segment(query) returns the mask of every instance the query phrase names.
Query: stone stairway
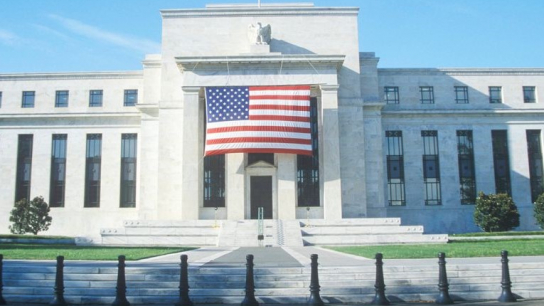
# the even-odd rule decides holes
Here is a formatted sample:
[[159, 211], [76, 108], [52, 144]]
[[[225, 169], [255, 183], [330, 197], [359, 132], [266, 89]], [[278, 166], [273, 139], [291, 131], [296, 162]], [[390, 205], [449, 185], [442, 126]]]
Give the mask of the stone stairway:
[[424, 231], [423, 226], [401, 226], [401, 222], [400, 218], [366, 218], [364, 219], [343, 219], [332, 222], [327, 220], [301, 220], [301, 228], [304, 245], [366, 245], [418, 243], [448, 243], [448, 235], [429, 235], [423, 234]]
[[[117, 269], [112, 262], [89, 265], [82, 263], [66, 261], [65, 266], [65, 298], [69, 304], [111, 304], [115, 298], [116, 277]], [[175, 264], [161, 265], [145, 265], [128, 261], [126, 270], [127, 288], [127, 299], [134, 304], [174, 304], [178, 298], [179, 269]], [[47, 303], [52, 299], [55, 274], [54, 262], [34, 264], [4, 261], [4, 282], [3, 295], [8, 303]], [[194, 302], [199, 304], [212, 303], [238, 304], [243, 300], [245, 280], [245, 267], [209, 267], [205, 265], [200, 267], [189, 266], [190, 297]], [[322, 299], [328, 303], [369, 303], [374, 295], [375, 266], [371, 265], [359, 266], [319, 267], [319, 274]], [[310, 271], [309, 266], [284, 268], [268, 267], [261, 267], [257, 261], [254, 269], [257, 300], [262, 303], [277, 303], [290, 304], [305, 303], [309, 297]], [[391, 302], [432, 301], [438, 296], [437, 283], [438, 269], [437, 265], [390, 265], [385, 260], [384, 273], [387, 295]], [[450, 295], [456, 300], [495, 300], [501, 293], [501, 265], [497, 264], [451, 264], [447, 265], [450, 288]], [[512, 291], [520, 297], [527, 299], [544, 299], [544, 269], [540, 263], [510, 263], [510, 273], [513, 286]]]
[[244, 246], [242, 247], [261, 246], [273, 247], [278, 246], [302, 246], [302, 240], [299, 223], [298, 221], [294, 220], [287, 221], [283, 220], [263, 220], [263, 241], [257, 240], [258, 232], [258, 220], [241, 220], [239, 221], [222, 221], [222, 228], [218, 239], [219, 243], [218, 246], [223, 247]]

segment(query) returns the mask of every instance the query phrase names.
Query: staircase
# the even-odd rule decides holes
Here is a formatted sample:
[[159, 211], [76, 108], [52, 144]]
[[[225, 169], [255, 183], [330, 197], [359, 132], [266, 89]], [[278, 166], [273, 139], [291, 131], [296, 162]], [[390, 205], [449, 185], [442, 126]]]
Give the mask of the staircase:
[[[115, 298], [116, 277], [117, 269], [114, 262], [106, 262], [92, 265], [84, 263], [66, 261], [64, 274], [65, 296], [68, 304], [111, 304]], [[179, 281], [179, 267], [174, 264], [152, 266], [135, 262], [128, 262], [126, 270], [127, 288], [127, 298], [131, 304], [173, 304], [177, 301]], [[20, 261], [4, 261], [4, 280], [3, 296], [8, 303], [46, 303], [52, 300], [55, 275], [54, 262], [31, 263]], [[215, 303], [238, 304], [244, 299], [245, 267], [196, 267], [189, 265], [190, 298], [197, 304]], [[371, 264], [363, 266], [319, 267], [319, 274], [322, 299], [328, 303], [369, 303], [374, 296], [375, 267]], [[264, 303], [302, 304], [306, 302], [309, 296], [310, 270], [309, 266], [288, 268], [260, 267], [257, 262], [254, 270], [257, 301]], [[437, 265], [426, 266], [420, 265], [390, 265], [385, 260], [384, 271], [387, 298], [392, 302], [433, 301], [438, 295], [437, 285], [438, 271]], [[449, 292], [454, 300], [494, 300], [500, 295], [501, 265], [497, 264], [448, 264]], [[512, 291], [517, 295], [526, 299], [544, 299], [544, 270], [540, 263], [510, 263], [510, 273], [513, 286]]]
[[400, 218], [367, 218], [365, 219], [346, 219], [331, 221], [321, 219], [311, 220], [313, 219], [301, 221], [301, 228], [304, 245], [370, 245], [393, 244], [404, 244], [409, 243], [413, 244], [444, 243], [448, 243], [448, 235], [429, 235], [423, 234], [424, 231], [423, 226], [401, 226]]
[[222, 226], [218, 241], [218, 246], [223, 247], [243, 246], [247, 247], [254, 246], [265, 246], [269, 247], [276, 246], [302, 246], [302, 238], [300, 230], [299, 222], [295, 220], [282, 220], [277, 219], [273, 220], [263, 220], [263, 230], [264, 240], [260, 241], [257, 239], [258, 231], [258, 220], [221, 221]]

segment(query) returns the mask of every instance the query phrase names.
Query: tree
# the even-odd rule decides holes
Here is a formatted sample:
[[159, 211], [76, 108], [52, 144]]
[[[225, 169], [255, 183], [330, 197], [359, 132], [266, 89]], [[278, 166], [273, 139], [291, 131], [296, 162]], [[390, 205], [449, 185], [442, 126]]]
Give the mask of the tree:
[[544, 193], [537, 198], [537, 199], [534, 204], [534, 216], [541, 229], [544, 229]]
[[519, 226], [520, 222], [519, 221], [520, 216], [516, 206], [511, 197], [507, 194], [502, 193], [500, 194], [491, 194], [487, 195], [482, 192], [480, 192], [476, 200], [474, 215], [474, 221], [480, 228], [486, 232], [508, 231]]
[[41, 196], [39, 197], [35, 197], [31, 202], [26, 199], [22, 199], [14, 204], [16, 205], [11, 212], [10, 221], [14, 224], [8, 227], [13, 234], [22, 234], [31, 233], [35, 235], [39, 232], [48, 230], [53, 218], [49, 216], [50, 209], [48, 205]]

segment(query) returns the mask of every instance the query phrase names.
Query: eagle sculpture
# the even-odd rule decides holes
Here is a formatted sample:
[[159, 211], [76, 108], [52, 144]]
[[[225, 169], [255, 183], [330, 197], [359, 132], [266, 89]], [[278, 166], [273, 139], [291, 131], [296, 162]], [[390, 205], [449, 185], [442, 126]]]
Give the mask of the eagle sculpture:
[[251, 44], [264, 45], [269, 45], [271, 40], [271, 26], [267, 25], [263, 27], [261, 23], [259, 22], [256, 26], [252, 24], [249, 25], [248, 30], [248, 37], [250, 41]]

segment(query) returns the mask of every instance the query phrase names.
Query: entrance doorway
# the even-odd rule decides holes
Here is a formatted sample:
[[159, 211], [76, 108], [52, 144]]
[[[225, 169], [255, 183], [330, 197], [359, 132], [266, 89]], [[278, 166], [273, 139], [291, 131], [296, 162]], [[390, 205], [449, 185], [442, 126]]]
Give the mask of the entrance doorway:
[[263, 218], [266, 219], [273, 219], [273, 210], [272, 187], [272, 176], [251, 176], [250, 179], [250, 219], [258, 219], [258, 208], [262, 206], [264, 211]]

